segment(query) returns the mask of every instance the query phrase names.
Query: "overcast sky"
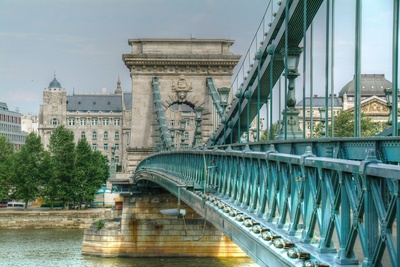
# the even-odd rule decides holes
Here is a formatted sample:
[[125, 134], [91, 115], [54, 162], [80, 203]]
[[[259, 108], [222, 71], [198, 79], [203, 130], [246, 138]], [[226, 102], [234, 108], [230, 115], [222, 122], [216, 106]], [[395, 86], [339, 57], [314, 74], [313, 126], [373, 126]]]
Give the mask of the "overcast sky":
[[[10, 110], [18, 108], [22, 114], [30, 113], [37, 114], [41, 103], [43, 89], [48, 87], [55, 73], [58, 80], [69, 95], [73, 92], [99, 92], [105, 87], [109, 92], [115, 90], [117, 79], [120, 75], [123, 91], [129, 91], [131, 86], [129, 72], [122, 60], [122, 54], [130, 53], [129, 38], [203, 38], [234, 39], [235, 43], [232, 49], [235, 54], [244, 54], [247, 49], [265, 11], [268, 1], [264, 0], [73, 0], [0, 0], [0, 102], [6, 102]], [[370, 3], [363, 3], [364, 22], [363, 49], [363, 73], [383, 73], [391, 80], [391, 41], [386, 39], [391, 32], [392, 0], [366, 1]], [[335, 70], [335, 87], [341, 87], [352, 78], [353, 68], [352, 64], [354, 57], [354, 9], [348, 0], [338, 0], [336, 10], [339, 23], [335, 40], [337, 47], [335, 53], [336, 61], [335, 65], [344, 64], [340, 70]], [[316, 35], [315, 46], [323, 51], [324, 34]], [[324, 29], [320, 23], [321, 30], [316, 24], [316, 33]], [[323, 54], [314, 56], [323, 59]], [[320, 79], [321, 73], [314, 74]], [[324, 18], [322, 11], [319, 20]]]

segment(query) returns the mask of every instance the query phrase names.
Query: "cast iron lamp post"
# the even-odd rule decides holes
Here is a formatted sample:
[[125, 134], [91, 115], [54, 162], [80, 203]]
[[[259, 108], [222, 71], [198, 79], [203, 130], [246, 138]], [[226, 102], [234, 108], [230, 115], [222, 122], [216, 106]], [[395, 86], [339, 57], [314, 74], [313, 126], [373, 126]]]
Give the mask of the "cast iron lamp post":
[[387, 105], [389, 109], [388, 124], [391, 125], [392, 125], [392, 111], [393, 99], [392, 88], [385, 88], [384, 91], [387, 103]]
[[251, 128], [250, 130], [252, 135], [253, 141], [254, 142], [258, 141], [257, 140], [257, 128]]
[[171, 141], [172, 139], [171, 144], [172, 142], [171, 146], [173, 150], [175, 147], [175, 140], [174, 142], [175, 134], [175, 130], [173, 127], [171, 130], [170, 128]]
[[[298, 47], [289, 47], [287, 53], [287, 58], [285, 62], [287, 70], [288, 71], [284, 74], [288, 80], [287, 97], [287, 106], [282, 113], [287, 122], [283, 121], [281, 130], [276, 138], [281, 140], [286, 138], [289, 139], [303, 139], [303, 134], [299, 126], [299, 120], [298, 116], [300, 112], [294, 108], [296, 104], [295, 91], [295, 79], [300, 75], [297, 70], [299, 62], [301, 52], [302, 54], [302, 49]], [[284, 56], [286, 54], [283, 48], [280, 53]], [[286, 131], [286, 136], [284, 135]]]
[[193, 142], [193, 147], [198, 147], [202, 146], [202, 139], [201, 130], [202, 114], [203, 108], [201, 107], [196, 107], [194, 108], [195, 114], [195, 124], [196, 122], [195, 134]]
[[220, 99], [220, 103], [223, 109], [223, 112], [225, 112], [225, 110], [228, 104], [228, 100], [230, 89], [226, 87], [221, 87], [223, 88], [218, 88], [217, 90], [219, 94]]
[[222, 113], [220, 114], [222, 118], [221, 117], [221, 121], [224, 125], [224, 141], [223, 139], [221, 143], [225, 144], [225, 138], [227, 122], [225, 117], [224, 115], [226, 108], [228, 104], [228, 100], [230, 89], [226, 87], [221, 87], [223, 88], [218, 88], [217, 90], [219, 94], [220, 102], [220, 104], [222, 108]]
[[326, 127], [325, 120], [326, 112], [325, 107], [321, 107], [317, 110], [319, 110], [321, 123], [322, 123], [322, 136], [324, 136], [326, 132]]
[[186, 120], [185, 119], [181, 119], [180, 122], [180, 130], [179, 128], [181, 135], [181, 140], [180, 149], [181, 149], [185, 148], [183, 147], [185, 139], [184, 140], [184, 135], [186, 123]]

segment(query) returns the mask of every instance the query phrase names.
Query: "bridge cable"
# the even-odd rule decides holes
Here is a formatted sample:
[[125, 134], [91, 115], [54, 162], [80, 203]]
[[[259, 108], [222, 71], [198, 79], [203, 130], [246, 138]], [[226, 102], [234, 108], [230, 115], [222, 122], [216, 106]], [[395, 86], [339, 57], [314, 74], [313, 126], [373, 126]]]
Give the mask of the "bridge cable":
[[190, 235], [188, 231], [186, 222], [185, 217], [186, 216], [182, 216], [183, 221], [184, 225], [185, 232], [187, 237], [192, 241], [200, 241], [204, 235], [206, 226], [207, 219], [207, 210], [205, 210], [205, 213], [203, 227], [202, 232], [200, 236], [196, 238], [193, 237], [195, 236]]

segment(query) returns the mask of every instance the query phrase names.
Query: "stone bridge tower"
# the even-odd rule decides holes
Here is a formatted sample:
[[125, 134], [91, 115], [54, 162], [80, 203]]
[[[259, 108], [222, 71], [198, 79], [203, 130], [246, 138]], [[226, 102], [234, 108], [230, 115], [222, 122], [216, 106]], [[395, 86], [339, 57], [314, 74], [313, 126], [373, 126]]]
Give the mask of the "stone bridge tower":
[[[194, 137], [195, 125], [195, 115], [193, 111], [194, 107], [203, 107], [202, 115], [201, 132], [203, 141], [207, 140], [219, 124], [219, 118], [208, 89], [206, 82], [206, 78], [212, 78], [215, 88], [230, 87], [233, 69], [241, 57], [233, 54], [230, 49], [233, 44], [233, 40], [213, 39], [191, 39], [129, 39], [128, 43], [131, 47], [131, 54], [123, 54], [123, 60], [130, 72], [132, 83], [132, 122], [130, 146], [128, 150], [129, 164], [129, 171], [134, 171], [140, 161], [154, 151], [160, 139], [160, 134], [154, 104], [152, 81], [157, 77], [159, 90], [167, 127], [171, 130], [171, 138], [176, 147], [180, 147], [184, 144], [190, 146]], [[185, 132], [180, 131], [180, 122], [184, 118], [186, 122]]]

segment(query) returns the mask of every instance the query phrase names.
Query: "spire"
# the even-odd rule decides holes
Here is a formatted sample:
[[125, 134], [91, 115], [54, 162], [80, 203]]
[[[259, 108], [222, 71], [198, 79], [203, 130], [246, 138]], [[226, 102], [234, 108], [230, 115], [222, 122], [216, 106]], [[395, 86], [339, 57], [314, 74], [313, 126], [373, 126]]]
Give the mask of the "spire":
[[115, 94], [122, 94], [121, 84], [120, 79], [120, 78], [118, 75], [117, 87], [115, 91]]

